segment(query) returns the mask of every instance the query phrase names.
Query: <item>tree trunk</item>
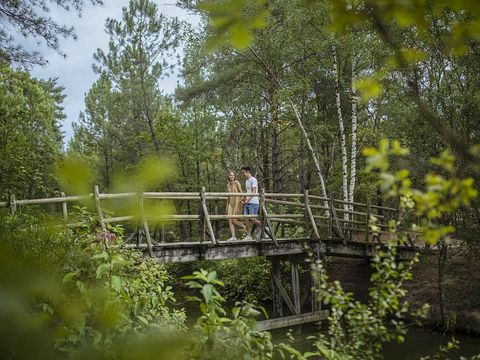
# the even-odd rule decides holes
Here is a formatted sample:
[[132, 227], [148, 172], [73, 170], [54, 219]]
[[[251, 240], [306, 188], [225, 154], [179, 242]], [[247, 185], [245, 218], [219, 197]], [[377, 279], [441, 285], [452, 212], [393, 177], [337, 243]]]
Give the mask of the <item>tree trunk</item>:
[[[357, 100], [356, 85], [355, 83], [357, 75], [356, 68], [357, 65], [355, 56], [352, 56], [352, 63], [351, 86], [351, 106], [352, 112], [351, 119], [352, 123], [351, 144], [350, 172], [350, 178], [349, 201], [352, 202], [354, 201], [355, 188], [356, 182], [356, 168], [357, 146]], [[350, 210], [353, 211], [353, 205], [350, 205]]]
[[[340, 141], [342, 161], [342, 195], [343, 201], [347, 202], [349, 200], [348, 183], [348, 169], [347, 148], [345, 131], [342, 110], [341, 105], [341, 101], [339, 81], [339, 73], [337, 59], [337, 54], [335, 45], [332, 46], [333, 66], [333, 70], [335, 82], [336, 107], [337, 111], [339, 125]], [[344, 203], [344, 209], [348, 211], [349, 207], [348, 204]], [[344, 219], [348, 219], [349, 217], [348, 213], [344, 213]]]
[[[293, 101], [289, 96], [288, 98], [288, 102], [292, 109], [294, 113], [295, 118], [305, 140], [307, 147], [308, 148], [315, 166], [315, 169], [320, 181], [321, 190], [321, 194], [323, 197], [327, 197], [326, 185], [325, 181], [320, 164], [319, 159], [311, 143], [307, 132], [304, 126], [300, 115], [298, 110]], [[328, 207], [328, 202], [325, 202], [325, 206]]]
[[446, 330], [446, 309], [445, 298], [444, 279], [445, 269], [447, 258], [447, 245], [444, 239], [441, 239], [438, 244], [440, 249], [438, 260], [437, 286], [438, 288], [438, 298], [440, 314], [441, 321], [441, 325], [444, 330]]

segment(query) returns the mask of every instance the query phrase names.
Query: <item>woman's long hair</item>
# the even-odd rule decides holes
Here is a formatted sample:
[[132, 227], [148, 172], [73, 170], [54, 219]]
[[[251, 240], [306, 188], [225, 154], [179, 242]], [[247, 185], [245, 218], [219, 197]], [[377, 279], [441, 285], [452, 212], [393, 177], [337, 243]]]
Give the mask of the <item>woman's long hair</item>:
[[229, 179], [230, 174], [233, 174], [234, 175], [234, 179], [233, 181], [237, 180], [236, 178], [236, 174], [233, 170], [229, 170], [227, 173], [227, 177], [226, 175], [227, 180], [227, 184], [231, 183], [230, 182], [230, 177]]

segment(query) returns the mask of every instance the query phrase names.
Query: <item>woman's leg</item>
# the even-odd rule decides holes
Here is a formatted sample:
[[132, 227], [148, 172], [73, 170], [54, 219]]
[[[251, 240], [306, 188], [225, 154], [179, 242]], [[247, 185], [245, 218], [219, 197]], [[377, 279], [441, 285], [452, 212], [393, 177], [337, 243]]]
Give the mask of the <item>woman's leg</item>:
[[235, 234], [235, 230], [234, 221], [233, 219], [229, 219], [229, 226], [231, 234], [232, 237], [236, 237]]
[[232, 219], [233, 224], [237, 225], [238, 226], [245, 231], [247, 231], [247, 229], [244, 223], [239, 221], [240, 220], [234, 219]]

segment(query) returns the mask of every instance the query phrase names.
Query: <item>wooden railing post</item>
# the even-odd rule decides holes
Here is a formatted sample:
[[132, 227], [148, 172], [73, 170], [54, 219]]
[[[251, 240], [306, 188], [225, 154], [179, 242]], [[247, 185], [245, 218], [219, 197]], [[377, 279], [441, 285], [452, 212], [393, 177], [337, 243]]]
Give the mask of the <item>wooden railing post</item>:
[[154, 257], [153, 250], [153, 246], [151, 236], [149, 229], [149, 227], [144, 208], [144, 195], [142, 191], [139, 195], [139, 202], [142, 225], [145, 233], [145, 236], [147, 243], [149, 254], [152, 257]]
[[[219, 226], [220, 224], [217, 220], [214, 224], [214, 230], [215, 238], [219, 238], [220, 236], [220, 230]], [[218, 200], [215, 200], [214, 203], [214, 215], [218, 215], [219, 213], [219, 211]]]
[[11, 214], [14, 215], [16, 211], [16, 201], [14, 193], [9, 196], [9, 206]]
[[329, 210], [326, 210], [329, 212], [328, 217], [328, 235], [329, 239], [332, 239], [333, 237], [333, 215], [334, 211], [333, 194], [331, 194], [329, 199], [328, 202]]
[[332, 235], [333, 233], [333, 227], [334, 225], [337, 230], [338, 235], [342, 241], [346, 244], [345, 238], [344, 236], [343, 229], [340, 224], [337, 214], [335, 206], [335, 200], [334, 193], [332, 193], [330, 199], [330, 207], [332, 222]]
[[216, 240], [212, 225], [209, 216], [208, 209], [206, 203], [205, 187], [202, 187], [201, 190], [200, 194], [201, 200], [201, 204], [204, 220], [204, 224], [205, 222], [207, 232], [213, 244], [217, 245], [218, 244]]
[[260, 199], [259, 203], [261, 204], [262, 216], [262, 229], [260, 238], [262, 239], [265, 231], [265, 226], [267, 226], [269, 230], [269, 235], [274, 243], [278, 248], [278, 243], [277, 241], [275, 232], [272, 226], [270, 218], [267, 209], [265, 197], [265, 191], [262, 189], [260, 193]]
[[367, 200], [367, 209], [365, 225], [366, 226], [365, 231], [365, 241], [368, 242], [369, 242], [369, 226], [370, 222], [371, 206], [371, 201], [369, 197]]
[[305, 198], [304, 202], [305, 206], [305, 210], [307, 213], [309, 219], [312, 226], [313, 232], [315, 236], [316, 239], [320, 239], [320, 237], [318, 229], [316, 225], [315, 219], [313, 215], [313, 213], [309, 204], [309, 195], [308, 190], [305, 190], [304, 196]]
[[[69, 221], [68, 220], [68, 212], [67, 203], [68, 202], [64, 201], [62, 203], [62, 214], [65, 222]], [[63, 192], [60, 193], [61, 197], [65, 198], [66, 196], [67, 195]]]
[[308, 213], [307, 209], [308, 203], [308, 199], [309, 201], [307, 194], [308, 194], [308, 190], [306, 188], [303, 193], [304, 193], [303, 206], [304, 204], [304, 236], [309, 238], [310, 236], [310, 222]]
[[99, 189], [98, 185], [94, 185], [93, 193], [95, 210], [96, 210], [100, 225], [103, 231], [106, 232], [106, 227], [101, 207], [100, 199], [99, 194]]

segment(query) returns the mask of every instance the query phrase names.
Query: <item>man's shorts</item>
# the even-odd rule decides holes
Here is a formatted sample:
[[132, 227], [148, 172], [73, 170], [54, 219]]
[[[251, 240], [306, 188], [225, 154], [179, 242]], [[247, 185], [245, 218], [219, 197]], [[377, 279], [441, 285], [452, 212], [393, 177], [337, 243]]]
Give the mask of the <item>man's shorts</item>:
[[259, 204], [249, 203], [247, 203], [244, 207], [243, 211], [244, 215], [257, 215], [259, 210]]

